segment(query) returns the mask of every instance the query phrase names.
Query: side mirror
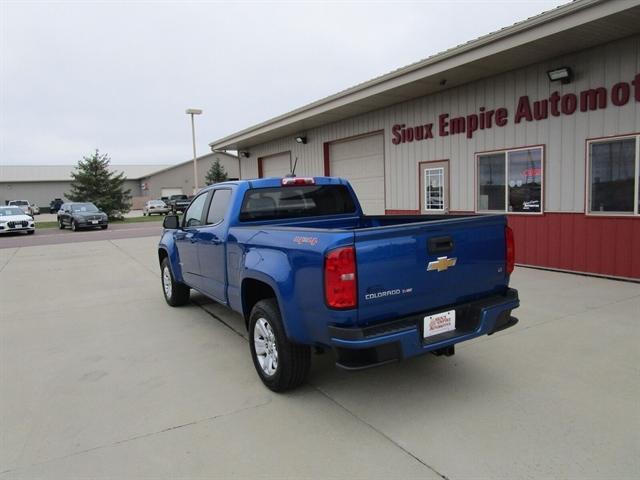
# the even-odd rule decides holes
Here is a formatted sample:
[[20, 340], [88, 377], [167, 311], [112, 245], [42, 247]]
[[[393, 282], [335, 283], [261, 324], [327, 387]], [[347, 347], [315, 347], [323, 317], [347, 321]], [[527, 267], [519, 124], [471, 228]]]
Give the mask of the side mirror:
[[163, 228], [166, 229], [179, 229], [179, 219], [177, 215], [169, 215], [164, 217], [163, 224]]

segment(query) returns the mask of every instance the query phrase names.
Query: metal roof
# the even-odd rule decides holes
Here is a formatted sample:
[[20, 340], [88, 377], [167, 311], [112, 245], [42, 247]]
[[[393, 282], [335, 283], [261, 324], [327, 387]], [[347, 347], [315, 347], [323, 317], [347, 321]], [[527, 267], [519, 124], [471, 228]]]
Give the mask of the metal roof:
[[[71, 181], [71, 174], [77, 165], [0, 165], [0, 183], [5, 182], [35, 182], [58, 181]], [[110, 165], [111, 171], [118, 172], [123, 172], [126, 179], [133, 180], [145, 177], [159, 170], [166, 168], [168, 165]]]
[[289, 135], [295, 135], [319, 126], [448, 89], [484, 78], [640, 33], [640, 0], [577, 0], [572, 2], [414, 63], [261, 123], [209, 143], [213, 149], [243, 149]]
[[[184, 165], [193, 162], [193, 159], [191, 159], [175, 164], [169, 165], [155, 171], [151, 172], [147, 175], [142, 176], [146, 177], [164, 172]], [[196, 157], [198, 160], [205, 159], [209, 157], [214, 157], [217, 155], [224, 155], [232, 158], [236, 160], [239, 158], [237, 156], [226, 152], [215, 152]]]

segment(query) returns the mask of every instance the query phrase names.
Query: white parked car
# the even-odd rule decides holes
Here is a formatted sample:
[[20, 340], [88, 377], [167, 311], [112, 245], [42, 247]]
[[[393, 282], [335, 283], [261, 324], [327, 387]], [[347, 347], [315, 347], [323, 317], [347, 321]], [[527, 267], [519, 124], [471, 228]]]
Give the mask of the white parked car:
[[143, 208], [143, 216], [154, 214], [167, 214], [170, 212], [170, 208], [166, 205], [164, 201], [160, 200], [151, 200], [146, 202]]
[[[24, 213], [28, 215], [34, 215], [34, 208], [32, 208], [36, 205], [32, 205], [28, 200], [12, 200], [8, 202], [8, 206], [11, 206], [18, 207], [23, 210]], [[39, 214], [39, 210], [38, 208], [38, 212]]]
[[17, 206], [0, 206], [0, 234], [14, 232], [26, 232], [32, 235], [35, 231], [35, 220], [29, 215], [25, 214], [23, 210]]

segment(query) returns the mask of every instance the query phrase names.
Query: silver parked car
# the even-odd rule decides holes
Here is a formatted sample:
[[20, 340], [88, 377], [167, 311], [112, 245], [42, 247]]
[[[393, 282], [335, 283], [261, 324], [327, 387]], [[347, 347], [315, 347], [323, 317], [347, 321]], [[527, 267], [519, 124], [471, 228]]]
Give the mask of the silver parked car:
[[170, 208], [161, 200], [151, 200], [146, 202], [143, 208], [143, 216], [154, 214], [167, 214], [170, 212]]

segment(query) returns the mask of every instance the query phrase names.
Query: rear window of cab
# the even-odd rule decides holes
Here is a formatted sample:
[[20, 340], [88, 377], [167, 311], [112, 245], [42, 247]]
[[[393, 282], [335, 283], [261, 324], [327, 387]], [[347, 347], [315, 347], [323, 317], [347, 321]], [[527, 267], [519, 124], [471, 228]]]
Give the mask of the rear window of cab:
[[240, 213], [240, 221], [268, 220], [307, 217], [356, 213], [356, 207], [349, 191], [344, 185], [308, 185], [304, 186], [291, 186], [249, 189], [245, 192]]

